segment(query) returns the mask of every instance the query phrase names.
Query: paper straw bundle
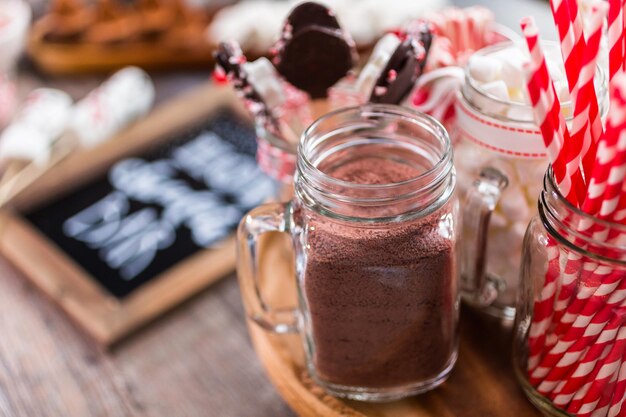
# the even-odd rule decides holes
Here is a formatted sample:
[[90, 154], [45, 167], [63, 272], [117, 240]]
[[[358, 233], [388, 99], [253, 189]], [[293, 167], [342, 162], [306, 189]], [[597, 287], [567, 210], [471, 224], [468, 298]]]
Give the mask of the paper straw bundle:
[[[555, 180], [562, 194], [571, 204], [599, 220], [626, 225], [626, 82], [624, 0], [593, 1], [586, 34], [576, 0], [551, 0], [552, 11], [559, 36], [573, 107], [573, 118], [570, 127], [565, 124], [539, 40], [537, 27], [531, 19], [522, 20], [522, 28], [530, 53], [530, 61], [526, 69], [528, 91], [535, 115], [551, 159]], [[556, 240], [549, 236], [548, 247], [548, 266], [543, 286], [534, 303], [533, 317], [528, 336], [528, 377], [531, 384], [557, 407], [577, 416], [626, 416], [626, 405], [622, 411], [626, 387], [626, 273], [558, 246]], [[615, 229], [584, 217], [580, 220], [569, 219], [578, 236], [567, 236], [583, 250], [591, 250], [589, 240], [623, 246], [626, 236]], [[609, 84], [610, 108], [605, 126], [602, 122], [594, 82], [604, 23], [608, 16]], [[626, 254], [601, 253], [606, 256], [626, 259]]]

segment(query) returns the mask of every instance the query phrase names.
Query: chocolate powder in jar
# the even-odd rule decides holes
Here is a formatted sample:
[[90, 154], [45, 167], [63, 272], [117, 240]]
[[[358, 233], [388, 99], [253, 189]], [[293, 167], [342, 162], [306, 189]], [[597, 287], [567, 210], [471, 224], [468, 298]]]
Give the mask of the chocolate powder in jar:
[[[304, 276], [304, 290], [310, 313], [311, 327], [314, 346], [313, 359], [318, 377], [323, 381], [336, 384], [377, 388], [393, 387], [424, 381], [438, 376], [447, 366], [455, 346], [457, 282], [451, 207], [445, 206], [424, 218], [396, 223], [378, 224], [373, 227], [337, 222], [308, 211], [309, 219], [306, 240], [308, 247]], [[342, 180], [364, 184], [378, 184], [400, 182], [414, 177], [422, 172], [416, 168], [384, 158], [364, 158], [346, 163], [327, 173]]]

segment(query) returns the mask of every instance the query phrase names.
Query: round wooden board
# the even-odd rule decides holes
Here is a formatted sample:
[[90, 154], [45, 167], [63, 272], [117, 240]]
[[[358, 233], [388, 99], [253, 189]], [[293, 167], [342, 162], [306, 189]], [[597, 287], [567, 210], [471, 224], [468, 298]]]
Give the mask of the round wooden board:
[[[338, 399], [328, 394], [311, 380], [304, 367], [304, 354], [301, 340], [298, 335], [278, 335], [270, 333], [249, 321], [249, 329], [254, 347], [273, 384], [285, 400], [298, 415], [305, 417], [316, 417], [320, 416], [337, 417], [343, 416], [354, 417], [372, 416], [381, 417], [440, 417], [541, 416], [526, 399], [514, 378], [511, 360], [511, 325], [504, 325], [497, 320], [464, 307], [461, 313], [461, 338], [458, 362], [449, 379], [442, 386], [431, 392], [399, 401], [383, 404], [358, 402]], [[292, 254], [287, 235], [270, 234], [263, 237], [261, 249], [261, 291], [268, 304], [275, 307], [295, 305], [296, 296]]]

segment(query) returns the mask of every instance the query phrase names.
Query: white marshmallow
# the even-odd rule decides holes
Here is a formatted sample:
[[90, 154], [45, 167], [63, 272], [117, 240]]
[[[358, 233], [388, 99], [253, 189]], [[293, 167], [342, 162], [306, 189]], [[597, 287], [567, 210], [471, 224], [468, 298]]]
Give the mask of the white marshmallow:
[[136, 67], [127, 67], [119, 71], [75, 105], [69, 124], [69, 126], [84, 147], [91, 147], [109, 138], [133, 121], [146, 114], [153, 105], [155, 94], [155, 88], [148, 74]]
[[543, 189], [543, 181], [539, 181], [534, 184], [528, 184], [525, 188], [526, 193], [526, 197], [530, 207], [537, 208], [537, 202], [540, 195]]
[[35, 127], [21, 123], [14, 123], [5, 129], [0, 137], [0, 159], [4, 160], [11, 159], [30, 161], [43, 165], [49, 160], [51, 143], [48, 137]]
[[528, 221], [519, 221], [514, 223], [511, 227], [512, 236], [513, 236], [512, 242], [518, 249], [521, 248], [528, 224]]
[[482, 84], [480, 88], [488, 97], [478, 94], [473, 99], [475, 105], [476, 105], [485, 113], [495, 115], [501, 115], [506, 109], [508, 107], [506, 103], [509, 101], [507, 85], [501, 80], [494, 81]]
[[482, 90], [489, 95], [501, 100], [505, 101], [509, 100], [508, 88], [506, 83], [502, 80], [498, 80], [490, 82], [481, 85], [481, 90]]
[[60, 90], [48, 88], [40, 88], [32, 91], [26, 99], [25, 104], [16, 117], [15, 121], [32, 127], [39, 130], [44, 135], [49, 137], [50, 141], [56, 140], [64, 131], [67, 125], [72, 110], [73, 100], [68, 94]]
[[508, 220], [498, 211], [493, 211], [491, 215], [489, 226], [491, 228], [497, 228], [501, 229], [506, 227], [508, 223]]
[[502, 194], [499, 204], [501, 212], [505, 217], [511, 221], [528, 221], [530, 216], [530, 210], [523, 191], [520, 187], [515, 184], [509, 184]]
[[520, 185], [524, 186], [537, 183], [542, 184], [544, 175], [548, 165], [548, 160], [526, 160], [520, 159], [515, 161], [514, 166], [520, 182]]
[[486, 153], [476, 145], [472, 143], [467, 139], [462, 139], [454, 150], [454, 163], [457, 168], [457, 171], [459, 176], [465, 175], [471, 177], [471, 181], [473, 181], [480, 170], [487, 162], [487, 157]]
[[285, 101], [286, 97], [277, 72], [272, 63], [267, 58], [263, 57], [251, 62], [245, 63], [243, 67], [251, 83], [270, 109], [281, 106]]
[[473, 55], [469, 61], [469, 70], [470, 76], [478, 82], [485, 83], [497, 80], [499, 78], [502, 65], [500, 61], [489, 56]]
[[524, 88], [525, 80], [523, 69], [524, 62], [526, 61], [525, 57], [521, 56], [521, 52], [518, 54], [513, 51], [518, 51], [520, 50], [511, 48], [506, 50], [511, 52], [509, 57], [503, 56], [502, 58], [501, 79], [506, 83], [509, 88], [513, 88], [520, 89]]

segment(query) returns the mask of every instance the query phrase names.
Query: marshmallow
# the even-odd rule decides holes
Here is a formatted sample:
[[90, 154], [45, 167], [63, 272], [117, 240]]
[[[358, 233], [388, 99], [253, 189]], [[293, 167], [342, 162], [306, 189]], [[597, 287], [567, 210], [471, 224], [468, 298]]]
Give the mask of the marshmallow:
[[489, 98], [484, 97], [481, 95], [476, 95], [474, 98], [474, 104], [480, 108], [482, 112], [493, 115], [497, 115], [502, 113], [507, 109], [507, 104], [496, 101], [497, 100], [507, 102], [509, 99], [507, 86], [501, 79], [490, 82], [481, 85], [481, 90], [489, 96]]
[[267, 58], [263, 57], [251, 62], [245, 63], [243, 67], [251, 84], [266, 104], [270, 109], [280, 107], [285, 101], [285, 95], [277, 71], [271, 62]]
[[11, 159], [30, 161], [40, 165], [43, 165], [49, 160], [51, 144], [49, 137], [33, 126], [20, 123], [14, 123], [5, 129], [0, 137], [0, 159], [4, 160]]
[[119, 71], [80, 101], [76, 105], [70, 119], [69, 127], [80, 141], [83, 146], [91, 147], [109, 138], [131, 122], [144, 115], [150, 110], [154, 101], [155, 91], [151, 78], [144, 71], [136, 67], [128, 67]]
[[471, 77], [477, 81], [483, 83], [491, 82], [497, 80], [500, 75], [502, 65], [501, 61], [488, 56], [474, 55], [469, 59], [469, 72]]
[[494, 211], [491, 215], [489, 226], [491, 228], [504, 228], [508, 225], [508, 220], [498, 211]]
[[[479, 172], [481, 168], [485, 165], [487, 157], [486, 153], [476, 145], [471, 143], [466, 140], [461, 140], [455, 149], [454, 163], [459, 173], [459, 177], [463, 175], [464, 176], [475, 177]], [[473, 181], [476, 178], [472, 178]]]
[[503, 191], [499, 204], [502, 214], [511, 221], [528, 221], [530, 217], [530, 210], [523, 191], [517, 184], [511, 184]]
[[493, 97], [500, 100], [507, 101], [509, 97], [507, 84], [502, 80], [494, 80], [496, 81], [489, 82], [482, 85], [481, 88], [484, 92]]
[[32, 127], [39, 130], [42, 134], [50, 138], [50, 142], [56, 139], [65, 131], [72, 110], [73, 100], [68, 94], [60, 90], [48, 88], [40, 88], [32, 91], [27, 97], [24, 105], [16, 117], [15, 121]]
[[518, 221], [513, 224], [511, 228], [512, 238], [512, 244], [517, 245], [521, 250], [521, 248], [526, 231], [528, 225], [528, 221]]
[[509, 88], [524, 89], [526, 84], [523, 69], [524, 62], [528, 60], [517, 48], [507, 48], [505, 54], [500, 55], [502, 66], [500, 74], [502, 80], [506, 83]]

